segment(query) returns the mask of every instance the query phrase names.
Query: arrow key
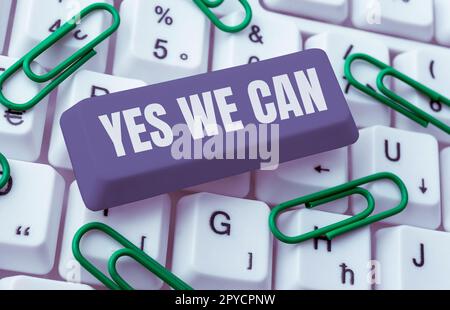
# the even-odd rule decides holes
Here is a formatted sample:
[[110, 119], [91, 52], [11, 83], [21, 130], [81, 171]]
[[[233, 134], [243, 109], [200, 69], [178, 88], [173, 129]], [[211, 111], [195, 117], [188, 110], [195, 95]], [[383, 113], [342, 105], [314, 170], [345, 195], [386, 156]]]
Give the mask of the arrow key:
[[[292, 199], [310, 194], [344, 183], [348, 181], [347, 162], [348, 155], [347, 148], [340, 149], [328, 152], [293, 161], [280, 165], [278, 169], [273, 171], [258, 171], [256, 175], [256, 195], [257, 199], [275, 205]], [[342, 199], [319, 207], [316, 209], [330, 212], [343, 213], [348, 209], [348, 199]]]

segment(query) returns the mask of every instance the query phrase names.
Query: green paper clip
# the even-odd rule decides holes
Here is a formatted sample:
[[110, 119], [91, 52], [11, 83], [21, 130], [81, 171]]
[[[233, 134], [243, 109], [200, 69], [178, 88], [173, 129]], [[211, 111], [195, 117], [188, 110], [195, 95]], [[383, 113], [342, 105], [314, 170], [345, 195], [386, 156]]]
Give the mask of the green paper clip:
[[[59, 28], [3, 73], [0, 77], [0, 103], [9, 109], [16, 111], [25, 111], [30, 109], [37, 104], [53, 90], [89, 60], [96, 55], [95, 47], [106, 39], [117, 30], [120, 24], [120, 16], [116, 9], [111, 5], [104, 3], [96, 3], [87, 7]], [[113, 24], [105, 31], [47, 73], [40, 75], [35, 74], [31, 68], [31, 63], [40, 55], [71, 31], [76, 28], [78, 22], [87, 15], [97, 10], [105, 10], [111, 13], [113, 17]], [[2, 91], [4, 82], [22, 68], [29, 79], [37, 83], [44, 83], [52, 80], [49, 84], [44, 87], [36, 96], [26, 103], [18, 104], [12, 102], [5, 98]]]
[[2, 169], [0, 179], [0, 189], [4, 187], [8, 182], [10, 178], [10, 167], [8, 162], [5, 156], [1, 153], [0, 154], [0, 165]]
[[[166, 283], [175, 290], [194, 290], [188, 285], [140, 249], [119, 233], [112, 228], [102, 223], [94, 222], [85, 225], [77, 231], [72, 242], [72, 251], [74, 256], [83, 267], [96, 278], [107, 287], [113, 290], [134, 290], [119, 274], [116, 267], [118, 260], [122, 257], [126, 256], [134, 259], [144, 267]], [[80, 247], [81, 240], [85, 234], [93, 230], [97, 230], [106, 234], [125, 248], [118, 250], [111, 255], [108, 262], [108, 269], [111, 279], [104, 274], [84, 257], [81, 252]]]
[[[428, 127], [430, 123], [450, 135], [450, 126], [442, 122], [428, 113], [419, 108], [397, 94], [385, 86], [384, 79], [389, 76], [399, 79], [419, 92], [436, 102], [440, 102], [450, 107], [450, 99], [442, 95], [413, 79], [384, 63], [367, 54], [356, 53], [351, 55], [346, 59], [344, 71], [346, 78], [350, 84], [362, 92], [370, 96], [409, 118], [424, 127]], [[365, 61], [382, 70], [378, 74], [376, 83], [377, 87], [381, 94], [375, 90], [357, 81], [351, 72], [351, 66], [354, 61], [359, 59]]]
[[[272, 232], [276, 238], [285, 243], [291, 244], [295, 244], [303, 242], [307, 240], [324, 236], [330, 240], [340, 235], [371, 224], [402, 212], [406, 208], [408, 201], [408, 192], [405, 185], [401, 179], [394, 174], [386, 172], [382, 172], [359, 179], [316, 193], [292, 200], [281, 204], [275, 207], [271, 212], [269, 218], [269, 225]], [[368, 205], [364, 211], [347, 219], [324, 227], [298, 236], [287, 236], [280, 231], [277, 226], [276, 221], [280, 213], [287, 212], [285, 210], [304, 204], [309, 210], [325, 203], [349, 196], [357, 193], [367, 199]], [[401, 201], [397, 206], [391, 209], [369, 217], [368, 216], [374, 211], [375, 203], [373, 196], [369, 191], [359, 186], [383, 179], [390, 180], [399, 187], [401, 195]]]
[[216, 27], [225, 32], [234, 33], [238, 32], [244, 29], [248, 26], [251, 21], [252, 17], [252, 10], [247, 0], [238, 0], [243, 6], [245, 10], [246, 15], [244, 20], [238, 25], [234, 26], [229, 26], [224, 24], [210, 9], [220, 6], [225, 0], [193, 0], [196, 5], [202, 10]]

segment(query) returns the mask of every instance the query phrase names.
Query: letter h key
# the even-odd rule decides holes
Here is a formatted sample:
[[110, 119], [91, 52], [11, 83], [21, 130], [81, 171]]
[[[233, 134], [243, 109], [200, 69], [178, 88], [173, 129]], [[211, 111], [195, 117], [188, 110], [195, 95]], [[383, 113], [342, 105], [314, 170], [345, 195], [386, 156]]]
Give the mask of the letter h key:
[[[224, 160], [220, 159], [174, 159], [172, 145], [158, 143], [165, 136], [165, 142], [177, 141], [175, 135], [171, 141], [170, 131], [161, 131], [161, 122], [168, 128], [187, 123], [176, 100], [229, 87], [233, 92], [227, 99], [229, 103], [234, 103], [237, 109], [230, 114], [233, 122], [241, 121], [244, 127], [265, 125], [274, 130], [273, 125], [277, 125], [280, 139], [271, 139], [270, 133], [267, 139], [257, 139], [256, 145], [264, 148], [279, 147], [279, 163], [296, 159], [346, 146], [356, 141], [358, 132], [344, 97], [326, 54], [322, 51], [313, 49], [246, 65], [159, 84], [84, 100], [62, 114], [61, 126], [77, 181], [85, 204], [90, 210], [99, 210], [113, 207], [250, 171], [261, 168], [265, 160], [259, 156], [255, 159]], [[289, 118], [280, 121], [280, 115], [270, 124], [260, 124], [253, 111], [255, 103], [248, 94], [248, 85], [255, 80], [264, 81], [269, 87], [270, 93], [260, 98], [261, 104], [272, 103], [272, 107], [277, 109], [277, 95], [273, 85], [274, 77], [287, 76], [282, 86], [289, 91], [291, 102], [296, 96], [303, 110], [290, 113], [285, 101], [284, 112], [288, 111]], [[316, 106], [312, 114], [302, 104], [302, 92], [313, 87], [319, 87], [328, 108], [320, 111]], [[226, 127], [222, 120], [219, 105], [214, 107], [217, 125], [223, 131]], [[99, 119], [116, 126], [107, 132]], [[296, 72], [304, 73], [303, 86], [295, 77]], [[227, 146], [223, 150], [223, 155], [234, 152], [235, 158], [237, 153]], [[247, 155], [252, 144], [246, 140], [244, 147]], [[212, 137], [203, 137], [199, 142], [206, 143]], [[312, 70], [319, 81], [313, 81]], [[159, 121], [159, 127], [155, 126], [155, 118]], [[114, 144], [111, 135], [115, 129]], [[117, 140], [121, 156], [117, 152]], [[228, 136], [217, 137], [225, 140]], [[192, 137], [187, 138], [193, 144]]]

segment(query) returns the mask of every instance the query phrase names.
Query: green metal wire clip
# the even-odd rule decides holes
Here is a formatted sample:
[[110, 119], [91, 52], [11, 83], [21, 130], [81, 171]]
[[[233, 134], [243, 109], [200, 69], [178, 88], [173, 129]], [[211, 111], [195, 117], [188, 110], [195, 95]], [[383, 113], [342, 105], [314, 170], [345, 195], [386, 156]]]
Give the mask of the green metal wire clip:
[[[116, 31], [120, 24], [120, 17], [118, 11], [111, 5], [104, 3], [94, 3], [84, 9], [40, 43], [3, 73], [0, 77], [0, 103], [9, 109], [16, 111], [25, 111], [30, 109], [36, 105], [53, 90], [89, 60], [96, 55], [95, 47], [105, 40]], [[38, 75], [33, 72], [31, 68], [31, 63], [40, 55], [71, 31], [77, 27], [77, 23], [83, 18], [96, 10], [107, 10], [113, 17], [113, 22], [111, 26], [101, 34], [50, 71], [42, 75]], [[28, 78], [37, 83], [45, 83], [51, 81], [36, 96], [26, 103], [20, 104], [14, 103], [5, 98], [2, 91], [4, 82], [20, 69], [22, 68]]]
[[0, 154], [0, 165], [2, 169], [2, 173], [0, 177], [0, 189], [4, 187], [8, 182], [10, 178], [10, 167], [8, 162], [5, 156], [1, 153]]
[[[96, 278], [107, 287], [113, 290], [134, 290], [120, 275], [117, 270], [117, 261], [122, 257], [128, 257], [132, 258], [167, 284], [174, 289], [179, 290], [194, 290], [188, 285], [140, 249], [119, 233], [109, 226], [102, 223], [94, 222], [82, 226], [76, 233], [72, 242], [72, 251], [74, 256], [83, 267]], [[108, 262], [108, 269], [111, 279], [104, 274], [83, 256], [80, 249], [80, 244], [82, 239], [85, 234], [94, 230], [101, 231], [123, 246], [124, 248], [118, 250], [111, 255]]]
[[[389, 76], [400, 80], [435, 102], [439, 102], [450, 107], [450, 99], [440, 94], [379, 60], [369, 55], [360, 53], [356, 53], [349, 56], [346, 60], [344, 70], [346, 78], [350, 84], [362, 92], [370, 96], [409, 118], [424, 127], [428, 127], [430, 123], [447, 133], [450, 134], [450, 126], [446, 124], [414, 105], [410, 102], [397, 94], [386, 86], [384, 83], [385, 78]], [[377, 87], [381, 94], [372, 88], [362, 84], [355, 79], [351, 71], [351, 65], [355, 60], [360, 60], [368, 62], [381, 70], [378, 75], [376, 81]]]
[[225, 32], [234, 33], [241, 31], [247, 27], [251, 21], [252, 17], [252, 10], [250, 5], [247, 0], [239, 0], [245, 10], [246, 15], [244, 19], [239, 25], [231, 26], [226, 25], [210, 10], [219, 6], [225, 1], [223, 0], [193, 0], [194, 2], [211, 21], [216, 27]]
[[[343, 234], [395, 215], [401, 212], [406, 208], [408, 201], [408, 192], [405, 185], [401, 179], [394, 174], [386, 172], [381, 172], [334, 187], [323, 191], [285, 202], [275, 207], [271, 212], [269, 218], [269, 225], [272, 232], [276, 238], [285, 243], [291, 244], [295, 244], [303, 242], [307, 240], [324, 236], [330, 240], [338, 236]], [[358, 194], [366, 198], [368, 205], [366, 209], [350, 218], [298, 236], [288, 236], [284, 234], [278, 229], [276, 221], [279, 215], [288, 209], [304, 204], [306, 208], [311, 209], [329, 202], [352, 195]], [[375, 206], [375, 201], [371, 193], [365, 189], [358, 186], [360, 186], [383, 179], [392, 181], [399, 187], [401, 196], [401, 201], [396, 207], [369, 217], [374, 210]]]

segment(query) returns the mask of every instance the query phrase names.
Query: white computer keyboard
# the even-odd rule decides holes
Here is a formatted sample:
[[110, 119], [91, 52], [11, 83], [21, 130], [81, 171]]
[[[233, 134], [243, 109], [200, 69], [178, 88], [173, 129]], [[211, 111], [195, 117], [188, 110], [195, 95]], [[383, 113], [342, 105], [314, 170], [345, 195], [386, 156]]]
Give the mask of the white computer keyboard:
[[[370, 54], [448, 96], [450, 77], [450, 0], [249, 0], [255, 13], [250, 26], [238, 34], [228, 34], [213, 28], [209, 21], [190, 0], [124, 0], [103, 2], [114, 3], [120, 10], [122, 24], [114, 38], [98, 47], [98, 54], [45, 101], [24, 114], [0, 108], [0, 149], [11, 162], [12, 180], [0, 193], [0, 289], [77, 289], [102, 288], [98, 281], [81, 268], [72, 255], [71, 244], [74, 232], [85, 223], [96, 221], [108, 224], [196, 289], [450, 289], [450, 205], [450, 136], [433, 128], [425, 129], [354, 89], [344, 78], [344, 62], [350, 53], [361, 52]], [[275, 171], [257, 171], [194, 187], [180, 193], [170, 193], [127, 206], [95, 213], [85, 208], [73, 175], [59, 124], [61, 114], [82, 99], [269, 58], [309, 48], [320, 48], [327, 52], [361, 133], [359, 141], [353, 146], [283, 164]], [[267, 227], [270, 207], [285, 201], [381, 171], [395, 172], [408, 187], [410, 201], [406, 211], [383, 222], [342, 236], [332, 241], [317, 239], [294, 245], [279, 243]], [[4, 70], [80, 9], [99, 0], [0, 0], [0, 51], [0, 70]], [[364, 207], [360, 199], [340, 199], [313, 211], [296, 211], [283, 215], [279, 224], [288, 234], [297, 234], [341, 220]], [[50, 68], [82, 46], [106, 27], [109, 20], [92, 15], [72, 35], [37, 59], [42, 68]], [[91, 233], [81, 245], [86, 256], [105, 272], [108, 258], [120, 246], [100, 233]], [[168, 289], [165, 285], [132, 260], [122, 259], [118, 269], [134, 287], [144, 289]], [[450, 123], [450, 109], [427, 99], [395, 81], [393, 86], [405, 97], [444, 122]], [[5, 93], [18, 101], [27, 99], [38, 91], [38, 87], [22, 75], [5, 84]], [[397, 204], [398, 195], [388, 184], [380, 183], [370, 187], [376, 199], [376, 213]], [[228, 23], [236, 23], [243, 18], [239, 1], [227, 0], [216, 11]], [[365, 83], [375, 83], [376, 68], [355, 63], [354, 74]]]

